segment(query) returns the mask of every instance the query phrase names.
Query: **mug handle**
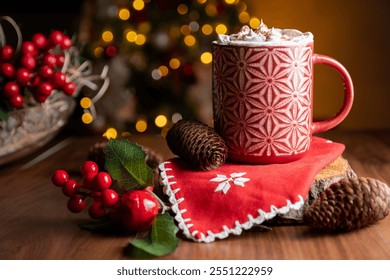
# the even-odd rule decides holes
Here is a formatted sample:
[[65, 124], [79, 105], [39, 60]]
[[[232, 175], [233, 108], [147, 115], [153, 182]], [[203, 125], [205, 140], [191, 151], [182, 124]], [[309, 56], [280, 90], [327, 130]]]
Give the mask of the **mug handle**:
[[341, 107], [337, 113], [332, 117], [326, 120], [321, 121], [313, 122], [312, 127], [312, 133], [318, 133], [323, 132], [329, 130], [333, 128], [343, 121], [350, 111], [353, 103], [354, 95], [354, 90], [352, 80], [349, 74], [346, 69], [341, 63], [334, 59], [330, 57], [324, 55], [318, 54], [313, 54], [313, 64], [322, 64], [330, 66], [336, 69], [340, 74], [344, 84], [344, 98], [343, 103]]

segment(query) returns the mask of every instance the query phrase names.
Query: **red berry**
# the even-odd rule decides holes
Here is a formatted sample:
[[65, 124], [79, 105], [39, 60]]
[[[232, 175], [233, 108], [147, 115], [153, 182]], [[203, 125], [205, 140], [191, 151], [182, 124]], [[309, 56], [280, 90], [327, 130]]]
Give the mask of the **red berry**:
[[155, 217], [158, 213], [159, 209], [159, 204], [156, 198], [151, 194], [147, 191], [143, 190], [133, 190], [122, 195], [120, 202], [120, 216], [121, 222], [125, 229], [135, 232], [142, 231], [149, 229], [152, 225]]
[[21, 53], [25, 55], [28, 54], [29, 54], [33, 56], [37, 56], [38, 52], [37, 48], [36, 47], [33, 43], [29, 41], [22, 42]]
[[48, 96], [43, 95], [36, 92], [35, 91], [33, 95], [35, 100], [40, 103], [43, 103], [47, 100]]
[[59, 72], [55, 72], [51, 80], [55, 88], [59, 89], [65, 85], [66, 81], [66, 77], [65, 73]]
[[56, 56], [54, 54], [48, 53], [45, 55], [44, 56], [42, 60], [42, 64], [44, 65], [48, 65], [52, 67], [55, 67], [56, 65]]
[[86, 206], [86, 202], [84, 198], [81, 195], [77, 194], [76, 194], [68, 200], [67, 207], [72, 213], [80, 213]]
[[41, 95], [48, 96], [52, 93], [53, 89], [53, 87], [51, 83], [47, 82], [43, 82], [39, 84], [36, 90], [37, 93]]
[[35, 45], [37, 49], [45, 49], [47, 45], [47, 39], [45, 35], [41, 33], [37, 33], [33, 35], [31, 40], [34, 45]]
[[16, 80], [19, 84], [23, 86], [27, 86], [27, 84], [30, 80], [30, 77], [31, 73], [28, 69], [24, 68], [18, 68], [16, 72]]
[[97, 173], [90, 172], [86, 174], [85, 173], [83, 180], [83, 184], [86, 188], [91, 189], [93, 188], [94, 184], [94, 177], [95, 177]]
[[71, 179], [72, 180], [68, 180], [64, 185], [63, 184], [62, 191], [65, 196], [72, 197], [77, 194], [77, 189], [79, 186], [79, 185], [76, 181]]
[[53, 184], [59, 187], [61, 187], [69, 180], [69, 176], [67, 172], [64, 170], [56, 170], [53, 174], [51, 178]]
[[20, 60], [20, 65], [26, 68], [26, 69], [33, 70], [36, 66], [36, 59], [30, 54], [25, 54], [27, 55], [23, 55]]
[[10, 81], [4, 85], [3, 91], [3, 95], [7, 97], [10, 97], [16, 95], [20, 93], [20, 89], [18, 84], [16, 82]]
[[37, 87], [40, 83], [41, 81], [40, 77], [37, 75], [35, 75], [31, 77], [30, 80], [27, 85], [28, 87], [33, 88]]
[[39, 69], [39, 73], [40, 77], [44, 78], [45, 79], [51, 78], [54, 74], [54, 70], [53, 70], [52, 66], [46, 65], [42, 65]]
[[61, 31], [55, 30], [51, 32], [49, 36], [49, 40], [52, 46], [60, 45], [63, 40], [64, 35]]
[[61, 42], [60, 43], [60, 48], [64, 50], [68, 49], [72, 46], [72, 42], [69, 36], [65, 35], [63, 35], [63, 38]]
[[75, 83], [71, 82], [67, 82], [62, 88], [62, 90], [66, 95], [71, 96], [75, 93], [77, 87]]
[[105, 209], [103, 205], [99, 202], [95, 202], [91, 204], [88, 210], [88, 212], [89, 216], [93, 219], [98, 219], [104, 216], [105, 214]]
[[8, 45], [4, 45], [4, 46], [0, 48], [0, 59], [6, 61], [11, 60], [13, 58], [14, 54], [14, 48], [12, 46]]
[[111, 189], [108, 189], [102, 192], [101, 200], [101, 203], [106, 207], [111, 207], [116, 204], [119, 200], [119, 197], [117, 192]]
[[15, 73], [15, 69], [12, 63], [5, 62], [1, 64], [0, 69], [0, 73], [7, 78], [11, 78], [13, 77]]
[[56, 56], [56, 66], [61, 67], [64, 65], [65, 60], [65, 56], [62, 54], [58, 54], [54, 56]]
[[93, 186], [94, 190], [99, 191], [103, 191], [111, 187], [112, 179], [111, 177], [108, 173], [104, 172], [98, 172], [94, 178]]
[[8, 99], [10, 105], [15, 108], [22, 108], [24, 103], [24, 99], [22, 95], [20, 94], [14, 94], [16, 95], [12, 95], [9, 99], [9, 101]]
[[86, 161], [81, 165], [80, 170], [81, 174], [84, 176], [88, 173], [93, 172], [95, 174], [99, 173], [98, 172], [98, 165], [93, 161]]

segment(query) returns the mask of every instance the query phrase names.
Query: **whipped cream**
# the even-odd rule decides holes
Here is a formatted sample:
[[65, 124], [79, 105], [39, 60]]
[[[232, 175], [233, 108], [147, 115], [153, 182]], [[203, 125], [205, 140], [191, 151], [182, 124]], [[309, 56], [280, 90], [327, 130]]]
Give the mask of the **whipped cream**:
[[220, 34], [218, 36], [218, 40], [213, 42], [216, 43], [226, 45], [258, 46], [262, 46], [265, 45], [269, 46], [276, 45], [305, 45], [310, 42], [312, 42], [314, 38], [312, 33], [308, 32], [304, 33], [298, 30], [294, 29], [269, 28], [261, 21], [259, 27], [255, 30], [251, 29], [251, 28], [245, 24], [237, 34], [226, 35]]

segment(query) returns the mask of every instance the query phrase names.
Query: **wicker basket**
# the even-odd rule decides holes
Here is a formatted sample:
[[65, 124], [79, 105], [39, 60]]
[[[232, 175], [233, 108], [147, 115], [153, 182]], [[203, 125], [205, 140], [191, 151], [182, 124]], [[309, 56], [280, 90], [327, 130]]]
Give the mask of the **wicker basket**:
[[44, 145], [54, 137], [67, 122], [74, 110], [76, 103], [75, 99], [62, 94], [54, 94], [44, 103], [9, 112], [9, 119], [6, 121], [0, 119], [0, 165], [3, 165], [32, 153]]

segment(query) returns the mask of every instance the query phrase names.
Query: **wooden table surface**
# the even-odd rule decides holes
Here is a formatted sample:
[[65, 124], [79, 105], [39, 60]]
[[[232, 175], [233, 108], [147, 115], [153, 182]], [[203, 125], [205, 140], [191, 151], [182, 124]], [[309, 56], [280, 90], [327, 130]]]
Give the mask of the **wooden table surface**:
[[[104, 139], [88, 136], [57, 137], [40, 151], [17, 162], [0, 167], [0, 259], [6, 260], [31, 259], [58, 259], [62, 260], [75, 259], [127, 259], [125, 252], [130, 237], [125, 235], [111, 234], [99, 234], [80, 229], [78, 223], [89, 220], [87, 213], [73, 214], [66, 210], [66, 199], [58, 188], [51, 185], [50, 176], [55, 169], [62, 169], [77, 173], [80, 165], [85, 159], [90, 145]], [[274, 226], [271, 231], [262, 232], [248, 231], [239, 236], [234, 236], [208, 244], [182, 240], [176, 251], [161, 259], [307, 259], [390, 259], [390, 216], [373, 226], [352, 232], [340, 234], [323, 234], [315, 233], [305, 226]], [[390, 132], [343, 132], [333, 131], [322, 136], [345, 144], [347, 148], [343, 154], [359, 177], [372, 177], [390, 184]], [[129, 139], [137, 143], [151, 148], [168, 158], [172, 155], [163, 138], [156, 136], [138, 136]], [[52, 147], [57, 151], [45, 158], [45, 150]]]

